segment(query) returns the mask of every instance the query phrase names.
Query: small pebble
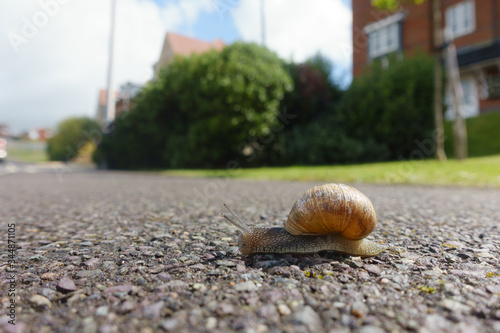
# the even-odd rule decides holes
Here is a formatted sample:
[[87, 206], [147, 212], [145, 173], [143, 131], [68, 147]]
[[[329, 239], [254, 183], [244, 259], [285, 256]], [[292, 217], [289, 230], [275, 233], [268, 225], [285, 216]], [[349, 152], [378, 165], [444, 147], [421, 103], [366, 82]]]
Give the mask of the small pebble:
[[40, 278], [43, 280], [48, 280], [53, 281], [57, 278], [57, 274], [51, 272], [47, 272], [47, 273], [42, 274]]
[[163, 329], [167, 331], [171, 331], [175, 329], [179, 324], [178, 320], [174, 318], [170, 318], [172, 319], [167, 319], [162, 321], [160, 324], [160, 325]]
[[206, 323], [205, 328], [208, 330], [212, 330], [216, 328], [217, 324], [217, 319], [213, 317], [208, 317]]
[[100, 261], [98, 258], [93, 258], [83, 263], [83, 266], [88, 268], [92, 270], [93, 269], [94, 269], [99, 265]]
[[244, 281], [246, 282], [242, 282], [235, 285], [234, 288], [237, 291], [250, 291], [257, 290], [257, 287], [253, 281]]
[[363, 268], [368, 272], [377, 276], [379, 276], [381, 274], [381, 270], [380, 266], [376, 265], [368, 264], [363, 266]]
[[279, 304], [277, 307], [279, 313], [283, 316], [287, 316], [291, 314], [291, 311], [289, 307], [284, 304]]
[[166, 302], [160, 301], [159, 301], [144, 308], [143, 313], [144, 317], [150, 319], [155, 319], [160, 317], [161, 313], [161, 311], [165, 303]]
[[234, 309], [233, 305], [228, 303], [221, 303], [217, 306], [216, 313], [220, 316], [221, 316], [233, 313]]
[[43, 296], [39, 295], [32, 295], [29, 299], [30, 303], [34, 306], [38, 308], [44, 308], [46, 307], [51, 308], [51, 304], [50, 300]]
[[56, 287], [59, 291], [64, 292], [72, 292], [76, 290], [77, 288], [73, 280], [68, 277], [62, 277]]
[[108, 307], [104, 305], [99, 307], [96, 310], [95, 314], [98, 316], [106, 316], [108, 313]]
[[305, 306], [293, 313], [293, 319], [295, 324], [301, 324], [307, 327], [309, 331], [313, 332], [317, 332], [321, 330], [321, 320], [318, 314], [309, 306]]
[[368, 308], [363, 302], [359, 301], [355, 302], [354, 302], [351, 309], [351, 312], [355, 317], [362, 318], [366, 316], [368, 312]]
[[103, 272], [99, 269], [95, 269], [97, 270], [83, 270], [76, 273], [75, 278], [79, 279], [84, 278], [89, 278], [101, 275], [103, 275]]

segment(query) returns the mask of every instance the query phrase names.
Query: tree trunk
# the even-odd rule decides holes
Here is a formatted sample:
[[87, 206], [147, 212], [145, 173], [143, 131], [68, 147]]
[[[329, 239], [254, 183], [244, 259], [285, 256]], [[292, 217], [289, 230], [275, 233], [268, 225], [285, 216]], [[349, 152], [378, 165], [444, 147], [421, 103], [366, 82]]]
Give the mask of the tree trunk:
[[441, 5], [440, 0], [432, 0], [434, 44], [435, 56], [435, 64], [434, 69], [435, 73], [434, 82], [435, 80], [434, 101], [435, 125], [436, 158], [440, 161], [446, 161], [447, 159], [444, 148], [444, 134], [443, 121], [442, 98], [442, 71], [441, 54], [442, 56], [441, 48], [442, 42], [441, 17], [441, 10], [440, 12]]
[[457, 59], [456, 49], [454, 45], [450, 29], [445, 33], [446, 45], [446, 58], [447, 76], [453, 99], [453, 103], [455, 118], [453, 128], [454, 132], [455, 156], [456, 160], [462, 160], [467, 158], [467, 137], [466, 124], [463, 115], [463, 103], [464, 99]]

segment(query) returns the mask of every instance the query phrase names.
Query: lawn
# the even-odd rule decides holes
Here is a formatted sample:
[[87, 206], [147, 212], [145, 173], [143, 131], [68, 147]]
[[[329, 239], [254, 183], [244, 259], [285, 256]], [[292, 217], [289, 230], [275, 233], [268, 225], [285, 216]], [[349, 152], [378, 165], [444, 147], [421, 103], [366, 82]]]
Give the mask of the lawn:
[[[475, 117], [466, 119], [468, 142], [468, 153], [470, 157], [476, 157], [500, 154], [500, 111], [488, 113]], [[444, 123], [445, 135], [445, 149], [448, 157], [454, 157], [454, 152], [452, 122], [448, 121]]]
[[443, 162], [432, 160], [401, 161], [352, 165], [311, 166], [272, 167], [241, 169], [213, 170], [167, 170], [161, 172], [168, 175], [194, 177], [222, 177], [276, 180], [319, 181], [325, 182], [370, 183], [393, 184], [399, 183], [410, 184], [458, 185], [467, 186], [490, 187], [500, 187], [500, 155], [470, 158], [464, 161], [450, 160]]
[[7, 149], [8, 155], [6, 160], [10, 160], [20, 162], [34, 163], [48, 161], [48, 157], [45, 148], [45, 143], [38, 142], [24, 141], [15, 141], [11, 140], [8, 142]]

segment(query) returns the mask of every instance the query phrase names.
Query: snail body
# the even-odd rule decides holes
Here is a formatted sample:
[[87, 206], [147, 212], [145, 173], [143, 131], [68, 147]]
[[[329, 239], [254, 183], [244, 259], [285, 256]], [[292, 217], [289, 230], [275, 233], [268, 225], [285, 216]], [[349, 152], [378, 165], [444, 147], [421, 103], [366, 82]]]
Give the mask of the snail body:
[[374, 256], [384, 251], [387, 247], [364, 238], [372, 232], [376, 224], [376, 216], [374, 208], [370, 201], [364, 194], [352, 187], [341, 184], [327, 184], [314, 187], [305, 192], [302, 197], [297, 200], [291, 210], [284, 227], [262, 228], [250, 227], [239, 218], [229, 207], [225, 206], [235, 219], [223, 214], [221, 215], [240, 229], [239, 249], [245, 255], [256, 253], [314, 253], [329, 250], [348, 255], [365, 257]]

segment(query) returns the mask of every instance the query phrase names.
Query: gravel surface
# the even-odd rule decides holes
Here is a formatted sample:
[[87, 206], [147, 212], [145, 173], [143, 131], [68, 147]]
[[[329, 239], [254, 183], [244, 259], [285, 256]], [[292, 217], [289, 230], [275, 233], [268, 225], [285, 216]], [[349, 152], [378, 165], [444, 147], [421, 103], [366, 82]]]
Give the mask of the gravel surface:
[[[2, 312], [0, 328], [8, 332], [233, 332], [361, 332], [366, 333], [412, 331], [423, 332], [500, 332], [500, 190], [441, 187], [353, 185], [371, 198], [380, 221], [369, 239], [387, 243], [390, 249], [375, 257], [363, 259], [327, 252], [314, 255], [257, 255], [242, 257], [237, 248], [238, 231], [219, 216], [224, 201], [251, 225], [278, 226], [283, 224], [295, 200], [314, 183], [248, 181], [220, 179], [182, 179], [142, 173], [85, 171], [73, 171], [57, 175], [52, 172], [32, 174], [11, 174], [0, 177], [1, 287]], [[16, 259], [15, 273], [9, 273], [7, 240], [11, 223], [15, 223]], [[8, 323], [8, 306], [12, 300], [16, 304], [15, 326]], [[9, 286], [15, 288], [15, 297], [9, 296]]]

